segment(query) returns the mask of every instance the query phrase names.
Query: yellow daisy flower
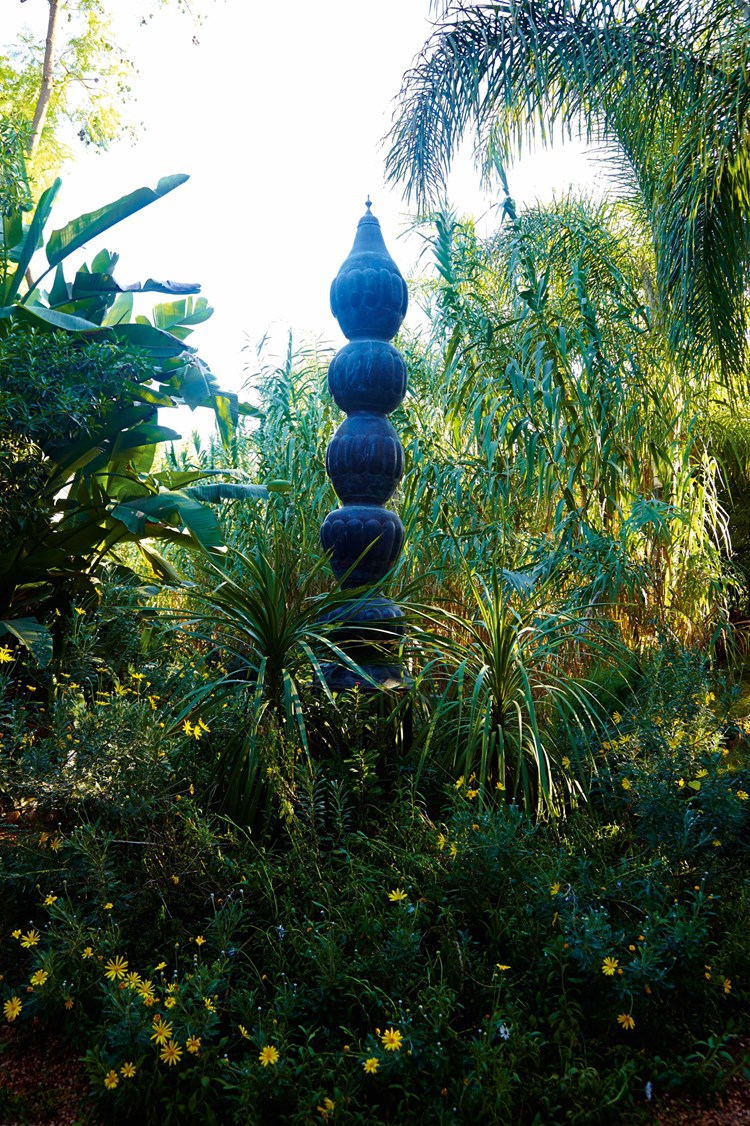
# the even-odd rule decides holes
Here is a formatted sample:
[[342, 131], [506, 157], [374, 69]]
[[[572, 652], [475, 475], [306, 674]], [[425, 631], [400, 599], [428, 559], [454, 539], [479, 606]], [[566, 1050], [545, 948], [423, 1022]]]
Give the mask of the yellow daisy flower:
[[386, 1050], [391, 1051], [397, 1051], [401, 1049], [403, 1036], [399, 1030], [391, 1028], [387, 1028], [381, 1036], [381, 1040]]
[[160, 1060], [169, 1066], [178, 1064], [182, 1056], [182, 1048], [174, 1040], [170, 1039], [163, 1047], [160, 1054]]
[[266, 1045], [261, 1050], [258, 1058], [260, 1063], [264, 1068], [270, 1065], [276, 1065], [281, 1057], [278, 1050], [274, 1045]]
[[105, 977], [113, 981], [118, 980], [125, 977], [128, 967], [128, 961], [119, 955], [108, 960], [105, 964]]
[[22, 1002], [18, 996], [13, 996], [5, 1002], [3, 1006], [3, 1012], [7, 1021], [11, 1023], [17, 1019], [21, 1012], [22, 1008]]

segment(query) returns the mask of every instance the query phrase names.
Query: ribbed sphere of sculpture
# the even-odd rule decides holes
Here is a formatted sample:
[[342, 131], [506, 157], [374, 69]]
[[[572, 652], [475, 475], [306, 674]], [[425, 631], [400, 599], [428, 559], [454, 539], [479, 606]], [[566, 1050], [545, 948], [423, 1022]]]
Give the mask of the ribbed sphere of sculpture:
[[379, 595], [370, 595], [358, 603], [349, 603], [325, 616], [322, 620], [329, 622], [341, 621], [341, 626], [331, 633], [331, 638], [336, 644], [350, 646], [353, 642], [361, 644], [388, 645], [396, 642], [405, 634], [405, 618], [404, 611], [390, 599]]
[[384, 416], [370, 413], [353, 414], [341, 424], [330, 443], [326, 455], [326, 469], [338, 496], [344, 504], [385, 504], [395, 493], [403, 473], [404, 453], [396, 431]]
[[328, 388], [338, 407], [346, 413], [357, 411], [372, 411], [388, 415], [397, 408], [403, 400], [407, 389], [407, 371], [404, 359], [395, 347], [384, 341], [363, 339], [347, 344], [333, 357], [328, 370]]
[[331, 309], [346, 337], [350, 340], [362, 338], [389, 340], [395, 335], [404, 318], [408, 303], [408, 292], [406, 284], [397, 266], [386, 249], [378, 220], [368, 211], [359, 221], [353, 247], [331, 285], [330, 297]]
[[347, 587], [370, 585], [382, 580], [395, 563], [402, 549], [404, 537], [403, 525], [395, 512], [379, 506], [361, 505], [347, 505], [335, 510], [326, 517], [321, 529], [321, 542], [325, 552], [331, 552], [331, 565], [337, 579], [342, 580], [345, 574], [356, 564], [353, 571], [342, 584]]

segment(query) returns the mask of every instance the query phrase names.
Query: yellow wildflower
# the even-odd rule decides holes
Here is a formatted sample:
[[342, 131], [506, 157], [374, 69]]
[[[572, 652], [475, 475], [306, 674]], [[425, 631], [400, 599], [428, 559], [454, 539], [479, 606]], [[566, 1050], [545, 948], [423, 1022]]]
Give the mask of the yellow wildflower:
[[332, 1116], [335, 1108], [335, 1102], [329, 1097], [325, 1097], [322, 1105], [316, 1106], [316, 1110], [320, 1113], [324, 1122], [328, 1122], [329, 1116]]
[[124, 978], [128, 968], [128, 961], [119, 955], [114, 958], [110, 958], [105, 964], [105, 977], [113, 981]]
[[22, 1002], [18, 996], [12, 996], [10, 999], [6, 1000], [3, 1006], [3, 1012], [7, 1021], [11, 1023], [16, 1020], [22, 1010]]
[[380, 1060], [376, 1057], [368, 1057], [363, 1063], [364, 1071], [368, 1074], [375, 1074], [380, 1066]]
[[38, 931], [34, 929], [30, 929], [21, 939], [21, 946], [28, 949], [38, 944], [40, 939], [40, 935]]
[[624, 1030], [632, 1030], [635, 1026], [635, 1021], [631, 1014], [627, 1013], [620, 1013], [617, 1017], [617, 1021]]
[[399, 887], [398, 887], [388, 892], [388, 899], [392, 902], [396, 903], [404, 901], [408, 898], [406, 891]]
[[276, 1065], [281, 1057], [278, 1050], [274, 1045], [266, 1045], [261, 1050], [258, 1058], [260, 1063], [264, 1068], [270, 1065]]
[[603, 974], [607, 976], [614, 976], [619, 964], [618, 960], [612, 956], [606, 956], [603, 960], [601, 969]]
[[163, 1047], [160, 1054], [160, 1060], [169, 1066], [175, 1065], [180, 1061], [182, 1054], [182, 1048], [174, 1040], [170, 1039]]
[[403, 1036], [399, 1030], [391, 1028], [387, 1028], [384, 1033], [380, 1037], [384, 1047], [388, 1051], [397, 1051], [401, 1049]]
[[157, 1045], [165, 1045], [171, 1038], [173, 1033], [172, 1024], [164, 1020], [158, 1014], [154, 1019], [152, 1025], [152, 1033], [150, 1039], [154, 1041]]
[[134, 1077], [137, 1069], [132, 1061], [126, 1061], [122, 1066], [120, 1070], [123, 1077], [128, 1079]]
[[104, 1085], [109, 1090], [115, 1089], [119, 1083], [119, 1078], [117, 1072], [113, 1069], [111, 1069], [104, 1078]]

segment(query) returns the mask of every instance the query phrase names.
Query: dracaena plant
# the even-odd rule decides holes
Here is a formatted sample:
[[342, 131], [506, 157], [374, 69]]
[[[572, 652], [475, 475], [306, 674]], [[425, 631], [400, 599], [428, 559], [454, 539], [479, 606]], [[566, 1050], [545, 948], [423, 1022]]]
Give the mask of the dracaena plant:
[[202, 575], [194, 582], [182, 582], [183, 607], [163, 612], [198, 657], [206, 677], [178, 703], [175, 727], [200, 717], [209, 727], [230, 702], [243, 715], [218, 752], [216, 784], [218, 802], [226, 813], [242, 824], [248, 824], [275, 794], [283, 815], [293, 818], [296, 799], [296, 773], [301, 762], [312, 768], [310, 716], [322, 703], [336, 710], [336, 702], [326, 683], [326, 666], [342, 665], [362, 676], [367, 676], [337, 642], [340, 619], [356, 594], [339, 588], [320, 591], [328, 582], [325, 557], [314, 558], [308, 567], [302, 563], [294, 538], [272, 520], [272, 527], [258, 527], [245, 551], [231, 547], [224, 562], [206, 553]]
[[573, 675], [583, 651], [611, 658], [617, 649], [609, 638], [594, 633], [590, 621], [557, 608], [552, 579], [539, 571], [523, 574], [494, 568], [487, 579], [466, 565], [464, 580], [466, 599], [463, 609], [418, 608], [423, 629], [416, 636], [425, 658], [419, 686], [433, 697], [433, 713], [424, 731], [420, 770], [429, 757], [443, 767], [460, 788], [465, 786], [480, 807], [495, 800], [517, 802], [530, 814], [558, 814], [569, 797], [583, 797], [590, 763], [573, 748], [587, 745], [584, 737], [601, 719], [600, 702], [584, 677]]

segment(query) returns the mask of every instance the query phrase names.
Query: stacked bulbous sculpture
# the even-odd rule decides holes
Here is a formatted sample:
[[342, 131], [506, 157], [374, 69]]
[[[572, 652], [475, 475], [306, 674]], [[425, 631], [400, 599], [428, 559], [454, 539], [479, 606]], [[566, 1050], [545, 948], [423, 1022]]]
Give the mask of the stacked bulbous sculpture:
[[[396, 432], [387, 417], [402, 401], [408, 388], [405, 360], [391, 342], [405, 317], [408, 301], [407, 285], [385, 246], [379, 222], [371, 213], [369, 198], [366, 213], [359, 221], [353, 247], [331, 286], [330, 307], [349, 343], [335, 354], [328, 371], [328, 388], [337, 406], [348, 415], [330, 442], [326, 456], [326, 469], [342, 506], [328, 515], [321, 529], [321, 542], [330, 556], [333, 572], [346, 588], [379, 585], [397, 561], [403, 546], [404, 530], [397, 513], [385, 506], [395, 493], [403, 474], [404, 452]], [[336, 638], [343, 649], [367, 674], [366, 678], [345, 667], [330, 665], [325, 670], [327, 684], [335, 690], [358, 686], [363, 689], [402, 687], [403, 679], [396, 649], [403, 632], [403, 610], [380, 593], [368, 592], [353, 599], [336, 617], [343, 621]]]

